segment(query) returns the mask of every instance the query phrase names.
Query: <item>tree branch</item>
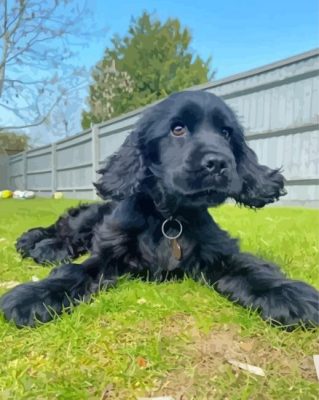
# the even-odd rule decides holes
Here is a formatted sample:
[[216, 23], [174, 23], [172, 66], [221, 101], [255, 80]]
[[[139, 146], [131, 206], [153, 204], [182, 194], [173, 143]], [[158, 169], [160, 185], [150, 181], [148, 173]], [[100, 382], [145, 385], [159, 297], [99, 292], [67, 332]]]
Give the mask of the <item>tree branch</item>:
[[0, 133], [1, 131], [10, 130], [14, 130], [23, 129], [31, 127], [38, 126], [45, 122], [45, 121], [49, 116], [54, 108], [61, 99], [62, 97], [62, 95], [60, 95], [51, 106], [49, 110], [47, 112], [45, 116], [44, 116], [39, 120], [29, 124], [20, 125], [12, 126], [0, 127]]
[[3, 62], [0, 63], [0, 97], [1, 97], [3, 89], [4, 84], [5, 72], [5, 61], [7, 57], [9, 42], [9, 37], [7, 34], [7, 0], [4, 0], [4, 24], [3, 28], [4, 32], [4, 37], [3, 42], [4, 40], [2, 56]]

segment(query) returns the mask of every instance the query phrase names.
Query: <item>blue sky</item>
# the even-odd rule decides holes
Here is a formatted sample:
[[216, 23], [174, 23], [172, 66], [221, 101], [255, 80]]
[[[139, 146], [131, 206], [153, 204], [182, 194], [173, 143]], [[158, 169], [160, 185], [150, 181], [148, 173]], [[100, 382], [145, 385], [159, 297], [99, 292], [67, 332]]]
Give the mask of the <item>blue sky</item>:
[[[168, 17], [178, 18], [184, 27], [188, 27], [192, 31], [193, 40], [191, 45], [193, 52], [205, 59], [212, 55], [212, 70], [216, 71], [214, 79], [220, 79], [241, 72], [245, 71], [319, 47], [319, 0], [178, 0], [137, 0], [133, 1], [87, 0], [92, 11], [94, 22], [97, 28], [107, 27], [107, 32], [99, 41], [91, 41], [88, 47], [81, 49], [76, 62], [90, 69], [102, 58], [105, 47], [110, 46], [112, 36], [116, 33], [122, 36], [126, 34], [132, 16], [137, 17], [145, 10], [152, 13], [164, 22]], [[62, 138], [54, 136], [44, 125], [29, 130], [29, 134], [35, 138], [37, 144], [51, 142]], [[74, 125], [74, 133], [80, 130], [80, 119], [81, 111], [85, 106], [85, 91], [78, 100], [79, 103]]]
[[166, 0], [156, 1], [152, 0], [116, 1], [91, 0], [91, 6], [94, 13], [97, 25], [106, 25], [108, 29], [105, 39], [87, 49], [80, 58], [88, 67], [92, 66], [103, 56], [103, 48], [110, 44], [110, 38], [114, 33], [125, 34], [132, 15], [137, 17], [145, 10], [153, 12], [162, 20], [172, 17], [178, 17], [183, 25], [189, 27], [193, 36], [192, 49], [204, 58], [213, 57], [212, 67], [216, 71], [215, 80], [224, 77], [269, 63], [312, 49], [319, 46], [319, 0], [313, 0], [222, 0]]

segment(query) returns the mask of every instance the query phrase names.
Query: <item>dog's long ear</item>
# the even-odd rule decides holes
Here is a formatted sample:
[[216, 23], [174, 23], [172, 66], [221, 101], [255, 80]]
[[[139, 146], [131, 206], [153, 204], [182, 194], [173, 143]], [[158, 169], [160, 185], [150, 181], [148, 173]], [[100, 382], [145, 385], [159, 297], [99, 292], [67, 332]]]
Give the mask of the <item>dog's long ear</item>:
[[126, 139], [118, 151], [107, 159], [104, 167], [97, 171], [98, 173], [102, 175], [98, 181], [94, 184], [97, 190], [97, 194], [104, 199], [109, 199], [120, 200], [131, 195], [137, 191], [144, 174], [142, 153], [139, 149], [138, 144], [137, 132], [133, 131]]
[[237, 166], [237, 171], [242, 183], [241, 191], [232, 197], [239, 203], [254, 208], [260, 208], [279, 199], [279, 197], [286, 194], [284, 187], [284, 178], [279, 169], [272, 169], [266, 166], [259, 164], [257, 157], [253, 150], [243, 141], [242, 153], [240, 156], [240, 160]]

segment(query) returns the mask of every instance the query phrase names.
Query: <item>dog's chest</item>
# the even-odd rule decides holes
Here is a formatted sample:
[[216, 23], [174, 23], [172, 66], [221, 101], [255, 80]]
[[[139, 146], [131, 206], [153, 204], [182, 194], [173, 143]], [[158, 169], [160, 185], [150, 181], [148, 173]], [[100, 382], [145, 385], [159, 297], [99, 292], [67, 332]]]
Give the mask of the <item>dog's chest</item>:
[[172, 271], [178, 268], [184, 268], [185, 265], [189, 263], [194, 256], [196, 245], [196, 241], [192, 234], [185, 229], [183, 231], [179, 237], [175, 239], [170, 239], [164, 236], [161, 227], [158, 223], [153, 225], [149, 225], [149, 228], [140, 235], [138, 239], [138, 245], [140, 254], [144, 262], [146, 262], [151, 267], [165, 271]]

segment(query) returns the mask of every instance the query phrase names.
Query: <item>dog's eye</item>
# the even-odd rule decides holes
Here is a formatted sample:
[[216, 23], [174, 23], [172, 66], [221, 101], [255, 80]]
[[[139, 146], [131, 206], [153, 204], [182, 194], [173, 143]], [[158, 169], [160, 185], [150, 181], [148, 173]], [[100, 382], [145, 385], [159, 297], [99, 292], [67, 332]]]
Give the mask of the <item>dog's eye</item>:
[[222, 128], [221, 132], [226, 139], [229, 140], [231, 136], [232, 132], [232, 128], [227, 127], [223, 127], [225, 128]]
[[171, 130], [172, 134], [175, 136], [181, 136], [185, 135], [186, 131], [186, 126], [184, 124], [180, 123], [176, 123], [172, 125]]

